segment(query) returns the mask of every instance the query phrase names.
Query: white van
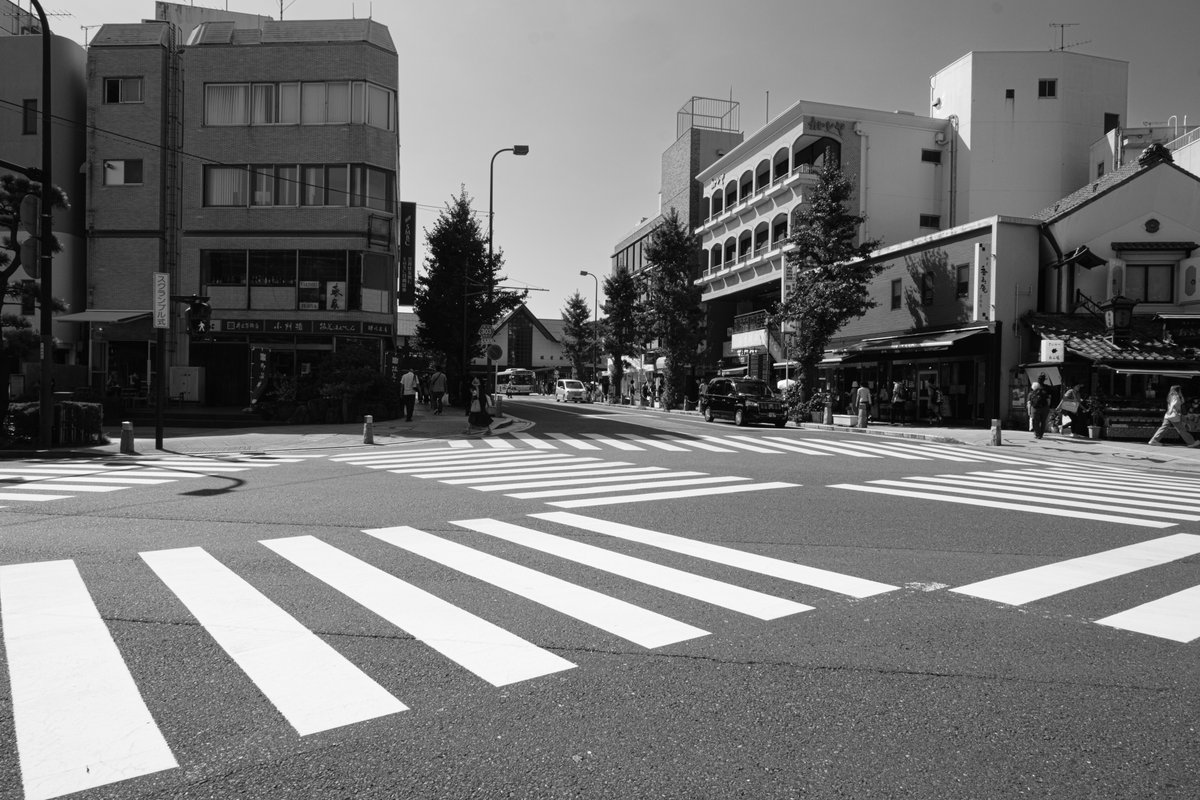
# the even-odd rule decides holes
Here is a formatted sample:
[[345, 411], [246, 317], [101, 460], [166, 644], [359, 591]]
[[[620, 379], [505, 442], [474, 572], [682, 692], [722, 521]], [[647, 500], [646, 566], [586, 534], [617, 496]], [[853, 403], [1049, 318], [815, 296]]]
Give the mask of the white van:
[[574, 379], [560, 379], [556, 381], [555, 394], [555, 398], [556, 402], [565, 402], [570, 401], [583, 402], [585, 393], [585, 387], [581, 381]]

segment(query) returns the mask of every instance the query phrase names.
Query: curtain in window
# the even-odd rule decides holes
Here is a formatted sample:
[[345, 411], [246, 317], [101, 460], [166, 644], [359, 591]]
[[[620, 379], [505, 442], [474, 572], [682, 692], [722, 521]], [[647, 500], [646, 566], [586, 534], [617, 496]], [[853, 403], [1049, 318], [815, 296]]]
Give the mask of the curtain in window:
[[275, 91], [276, 87], [272, 84], [253, 84], [251, 92], [251, 123], [257, 125], [277, 123], [276, 114]]
[[347, 193], [348, 167], [344, 165], [329, 165], [326, 171], [327, 183], [326, 204], [332, 206], [346, 206], [348, 201]]
[[300, 98], [299, 83], [284, 83], [278, 85], [279, 105], [278, 122], [286, 124], [297, 124], [299, 120]]
[[299, 181], [298, 166], [276, 166], [276, 181], [275, 204], [282, 206], [294, 206], [298, 204], [299, 194]]
[[308, 206], [317, 206], [325, 204], [324, 180], [325, 176], [324, 166], [305, 166], [303, 170], [303, 187], [302, 204]]
[[323, 124], [326, 118], [325, 103], [325, 83], [303, 83], [301, 89], [301, 113], [300, 120], [301, 124]]
[[350, 119], [350, 84], [346, 82], [331, 82], [326, 85], [326, 104], [327, 108], [326, 123], [348, 123]]
[[246, 204], [246, 188], [247, 176], [245, 168], [239, 167], [207, 167], [205, 171], [204, 206], [241, 206]]
[[244, 84], [220, 84], [206, 86], [205, 125], [230, 125], [247, 124], [247, 93], [248, 87]]
[[252, 174], [253, 188], [251, 198], [252, 204], [256, 206], [270, 206], [275, 204], [274, 200], [275, 196], [274, 190], [275, 184], [273, 170], [270, 165], [260, 165], [252, 168]]

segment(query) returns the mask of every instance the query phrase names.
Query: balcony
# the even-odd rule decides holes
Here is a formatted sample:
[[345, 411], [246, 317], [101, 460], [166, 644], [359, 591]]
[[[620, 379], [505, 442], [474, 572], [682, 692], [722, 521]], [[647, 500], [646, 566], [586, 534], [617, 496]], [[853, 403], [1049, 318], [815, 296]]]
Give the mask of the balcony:
[[789, 175], [777, 179], [773, 182], [760, 187], [747, 197], [741, 198], [721, 211], [705, 220], [693, 231], [698, 235], [703, 235], [735, 221], [741, 222], [743, 217], [752, 212], [756, 214], [764, 203], [772, 202], [789, 191], [794, 191], [797, 199], [803, 201], [803, 192], [799, 187], [815, 185], [818, 179], [811, 164], [802, 164], [794, 168]]

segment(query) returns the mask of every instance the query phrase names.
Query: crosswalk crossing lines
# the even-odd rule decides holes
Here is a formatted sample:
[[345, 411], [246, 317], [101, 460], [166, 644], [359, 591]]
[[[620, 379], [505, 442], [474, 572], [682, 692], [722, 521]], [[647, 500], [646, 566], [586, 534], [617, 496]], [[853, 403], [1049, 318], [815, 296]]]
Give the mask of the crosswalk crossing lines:
[[858, 484], [847, 483], [833, 484], [830, 488], [900, 497], [1122, 524], [1151, 528], [1169, 528], [1184, 522], [1200, 522], [1200, 501], [1192, 499], [1200, 488], [1200, 480], [1172, 477], [1172, 490], [1167, 490], [1159, 478], [1130, 470], [1089, 465], [1084, 466], [970, 472], [962, 475], [912, 476], [900, 480], [880, 479]]
[[[1200, 554], [1200, 535], [1180, 533], [993, 578], [952, 589], [953, 592], [1015, 606], [1019, 606], [1096, 583], [1169, 563]], [[1200, 638], [1200, 585], [1095, 621], [1099, 624], [1186, 643]]]
[[107, 493], [139, 486], [155, 486], [208, 476], [217, 476], [300, 461], [306, 457], [276, 457], [255, 455], [230, 458], [188, 457], [84, 458], [29, 460], [9, 463], [0, 468], [0, 501], [40, 503], [55, 500], [65, 500], [77, 495]]
[[[899, 593], [894, 585], [703, 541], [564, 511], [530, 514], [537, 527], [484, 518], [450, 522], [462, 532], [430, 533], [404, 524], [361, 532], [408, 555], [458, 571], [501, 599], [488, 615], [508, 620], [521, 599], [644, 648], [682, 647], [715, 633], [687, 622], [687, 610], [673, 616], [618, 596], [624, 583], [595, 579], [597, 572], [621, 577], [638, 597], [642, 587], [664, 595], [654, 605], [682, 597], [774, 625], [794, 625], [819, 609], [781, 593], [767, 593], [732, 580], [714, 580], [687, 567], [694, 562], [708, 562], [746, 573], [856, 599]], [[25, 797], [46, 800], [178, 767], [178, 763], [73, 560], [0, 566], [0, 612], [18, 757]], [[410, 708], [242, 576], [200, 547], [140, 552], [142, 562], [300, 737], [397, 714]], [[421, 587], [311, 535], [261, 540], [260, 545], [297, 568], [302, 579], [319, 581], [408, 634], [442, 657], [495, 688], [541, 678], [581, 666]], [[1180, 533], [956, 587], [956, 594], [1017, 606], [1200, 555], [1200, 535]], [[1200, 639], [1200, 589], [1199, 585], [1096, 620], [1096, 624], [1183, 643]], [[481, 550], [471, 537], [483, 542], [496, 540], [550, 557], [544, 572]], [[601, 534], [603, 545], [581, 542], [579, 532]], [[555, 565], [567, 566], [579, 577], [561, 577]], [[627, 543], [638, 547], [637, 557], [620, 551]], [[734, 618], [719, 625], [759, 624]]]
[[[385, 453], [343, 454], [330, 457], [336, 462], [432, 480], [485, 492], [501, 492], [508, 497], [520, 500], [543, 500], [553, 506], [569, 508], [670, 500], [690, 497], [751, 492], [795, 487], [800, 484], [784, 482], [755, 482], [738, 476], [716, 476], [694, 471], [669, 471], [662, 467], [638, 467], [626, 461], [605, 461], [601, 457], [538, 449], [502, 448], [481, 449], [426, 448]], [[602, 437], [593, 441], [607, 441]]]
[[571, 435], [558, 432], [539, 434], [523, 431], [499, 433], [481, 440], [450, 440], [439, 448], [407, 452], [429, 453], [434, 450], [460, 452], [475, 450], [498, 451], [530, 450], [547, 453], [556, 451], [597, 453], [602, 451], [679, 453], [700, 451], [710, 453], [753, 453], [761, 455], [805, 456], [819, 458], [838, 456], [860, 459], [893, 459], [907, 461], [947, 461], [963, 463], [992, 463], [1012, 465], [1046, 465], [1044, 459], [960, 445], [893, 438], [853, 436], [848, 438], [831, 438], [815, 434], [798, 432], [788, 436], [759, 434], [699, 435], [615, 433], [611, 434], [585, 433]]

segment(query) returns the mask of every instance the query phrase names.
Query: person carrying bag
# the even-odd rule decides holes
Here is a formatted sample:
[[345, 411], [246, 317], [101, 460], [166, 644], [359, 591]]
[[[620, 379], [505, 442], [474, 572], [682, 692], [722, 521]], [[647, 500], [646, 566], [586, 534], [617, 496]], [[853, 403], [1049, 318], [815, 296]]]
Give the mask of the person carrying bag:
[[1082, 384], [1077, 384], [1065, 391], [1056, 409], [1061, 413], [1060, 429], [1063, 434], [1076, 435], [1084, 435], [1079, 431], [1075, 429], [1075, 422], [1081, 418], [1081, 398]]

